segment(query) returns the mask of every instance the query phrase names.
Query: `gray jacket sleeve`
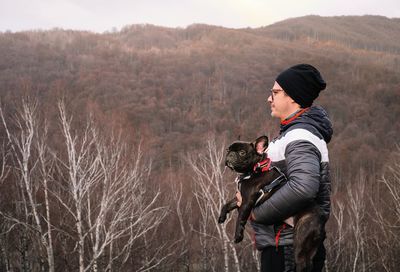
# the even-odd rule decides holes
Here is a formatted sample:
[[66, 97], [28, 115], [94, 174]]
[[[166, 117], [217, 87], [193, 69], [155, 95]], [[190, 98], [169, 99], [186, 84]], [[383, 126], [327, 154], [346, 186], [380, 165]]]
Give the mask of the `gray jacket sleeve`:
[[271, 196], [269, 199], [253, 210], [256, 222], [268, 225], [276, 224], [297, 213], [309, 203], [315, 199], [319, 190], [320, 176], [320, 167], [321, 155], [317, 147], [308, 141], [301, 140], [295, 141], [288, 144], [285, 151], [285, 155], [287, 168], [286, 175], [288, 179], [287, 183]]

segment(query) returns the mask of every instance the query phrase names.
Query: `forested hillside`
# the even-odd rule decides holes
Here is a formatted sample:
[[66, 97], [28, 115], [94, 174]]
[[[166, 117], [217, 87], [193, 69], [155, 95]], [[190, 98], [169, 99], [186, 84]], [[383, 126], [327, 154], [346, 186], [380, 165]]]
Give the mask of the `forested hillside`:
[[[373, 203], [379, 204], [381, 196], [390, 199], [390, 187], [378, 182], [398, 160], [400, 101], [400, 20], [376, 16], [326, 17], [308, 16], [287, 20], [257, 29], [233, 29], [197, 24], [182, 28], [168, 28], [150, 25], [125, 26], [121, 31], [100, 34], [60, 29], [0, 34], [0, 93], [3, 118], [1, 131], [3, 151], [1, 180], [0, 207], [2, 218], [0, 270], [4, 268], [30, 266], [33, 272], [47, 266], [49, 243], [45, 229], [54, 229], [55, 271], [92, 267], [103, 271], [111, 263], [120, 272], [127, 268], [181, 271], [210, 271], [210, 266], [221, 272], [223, 255], [217, 248], [223, 244], [217, 233], [222, 234], [212, 223], [212, 213], [202, 217], [193, 215], [210, 208], [198, 199], [199, 172], [192, 163], [201, 160], [195, 155], [211, 150], [224, 150], [228, 143], [236, 139], [251, 140], [263, 134], [273, 137], [279, 132], [279, 123], [270, 117], [267, 99], [275, 78], [281, 70], [298, 63], [311, 63], [319, 69], [327, 82], [327, 87], [315, 103], [326, 107], [334, 126], [334, 137], [329, 145], [334, 187], [333, 198], [335, 211], [331, 224], [329, 268], [343, 270], [368, 264], [370, 268], [383, 269], [374, 261], [381, 250], [392, 246], [391, 230], [386, 229], [388, 242], [383, 245], [370, 238], [374, 234], [364, 229], [354, 232], [354, 214], [344, 212], [340, 207], [368, 208]], [[148, 230], [131, 241], [129, 249], [123, 247], [124, 240], [114, 240], [95, 250], [94, 225], [89, 216], [82, 229], [87, 228], [87, 236], [79, 236], [72, 223], [78, 213], [72, 212], [71, 222], [58, 216], [79, 199], [74, 197], [60, 204], [60, 199], [69, 194], [56, 186], [48, 197], [44, 193], [49, 190], [38, 177], [36, 187], [24, 187], [35, 179], [18, 184], [31, 173], [42, 175], [34, 162], [49, 165], [40, 160], [39, 146], [32, 145], [32, 170], [24, 174], [18, 159], [24, 153], [13, 148], [12, 141], [24, 140], [22, 131], [30, 126], [16, 117], [23, 110], [36, 112], [36, 132], [40, 135], [47, 123], [47, 141], [49, 154], [58, 154], [52, 163], [64, 162], [47, 173], [55, 181], [68, 180], [68, 162], [74, 141], [68, 144], [68, 133], [83, 138], [77, 149], [85, 146], [85, 127], [97, 127], [104, 140], [100, 141], [105, 153], [88, 144], [88, 150], [96, 150], [99, 159], [118, 147], [106, 142], [119, 133], [128, 147], [122, 151], [121, 161], [129, 161], [128, 150], [143, 151], [141, 180], [151, 193], [141, 195], [150, 212], [159, 213], [160, 224]], [[244, 244], [223, 248], [232, 264], [229, 269], [256, 269], [251, 248]], [[31, 214], [35, 203], [43, 204], [46, 199], [58, 207], [49, 213], [53, 216], [52, 227]], [[109, 192], [93, 185], [95, 180], [81, 193], [96, 203], [88, 192]], [[365, 215], [357, 221], [358, 226], [375, 223], [374, 216]], [[385, 265], [391, 269], [399, 263], [388, 255]], [[33, 203], [24, 206], [20, 205], [30, 193], [34, 195]], [[150, 195], [156, 195], [160, 189], [157, 204], [166, 209], [156, 209]], [[37, 101], [36, 107], [22, 107], [22, 98], [29, 102]], [[223, 180], [230, 182], [234, 176], [225, 170]], [[363, 244], [354, 250], [352, 241], [361, 239]], [[382, 216], [392, 223], [393, 214], [385, 212]], [[359, 203], [350, 202], [356, 192], [361, 199]], [[171, 255], [166, 254], [175, 243], [180, 244]], [[128, 176], [133, 165], [126, 165], [123, 171]], [[227, 197], [234, 193], [233, 185], [229, 183]], [[227, 227], [227, 233], [232, 238], [231, 222]], [[19, 116], [25, 121], [31, 115], [23, 114]], [[137, 190], [125, 184], [127, 192]], [[42, 205], [37, 214], [46, 213]], [[94, 121], [88, 125], [89, 114]], [[217, 143], [207, 145], [207, 139]], [[392, 255], [400, 250], [398, 244]], [[158, 252], [157, 242], [163, 245]], [[83, 212], [91, 211], [86, 205]], [[134, 184], [141, 184], [137, 178]]]
[[377, 51], [398, 54], [400, 53], [400, 46], [398, 43], [398, 38], [400, 34], [400, 18], [391, 19], [381, 16], [349, 16], [331, 17], [308, 16], [304, 17], [289, 19], [258, 30], [266, 35], [289, 41], [304, 40], [331, 41], [342, 44], [347, 47], [358, 49], [364, 49], [372, 51]]

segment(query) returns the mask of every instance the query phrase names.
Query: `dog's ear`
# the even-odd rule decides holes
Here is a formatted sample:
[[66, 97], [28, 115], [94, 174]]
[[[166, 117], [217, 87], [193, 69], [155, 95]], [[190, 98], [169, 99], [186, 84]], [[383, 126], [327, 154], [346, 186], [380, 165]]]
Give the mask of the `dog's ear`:
[[262, 154], [266, 149], [268, 146], [268, 144], [269, 140], [267, 136], [264, 135], [259, 137], [253, 143], [255, 147], [258, 154]]

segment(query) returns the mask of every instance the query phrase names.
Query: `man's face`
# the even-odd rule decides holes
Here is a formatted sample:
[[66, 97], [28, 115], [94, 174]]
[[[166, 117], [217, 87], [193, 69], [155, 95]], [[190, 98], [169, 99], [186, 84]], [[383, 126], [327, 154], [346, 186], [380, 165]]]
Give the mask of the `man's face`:
[[271, 109], [271, 116], [274, 117], [279, 118], [283, 120], [292, 113], [293, 113], [293, 109], [294, 103], [293, 99], [288, 96], [277, 82], [275, 82], [268, 98], [268, 102], [270, 103]]

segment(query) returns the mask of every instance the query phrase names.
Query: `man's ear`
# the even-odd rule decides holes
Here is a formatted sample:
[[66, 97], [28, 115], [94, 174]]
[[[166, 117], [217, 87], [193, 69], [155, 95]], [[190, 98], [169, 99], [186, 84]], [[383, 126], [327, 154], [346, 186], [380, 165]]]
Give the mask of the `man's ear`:
[[254, 141], [254, 145], [258, 154], [262, 154], [266, 149], [268, 147], [268, 143], [269, 141], [267, 136], [264, 135], [259, 137]]

